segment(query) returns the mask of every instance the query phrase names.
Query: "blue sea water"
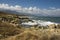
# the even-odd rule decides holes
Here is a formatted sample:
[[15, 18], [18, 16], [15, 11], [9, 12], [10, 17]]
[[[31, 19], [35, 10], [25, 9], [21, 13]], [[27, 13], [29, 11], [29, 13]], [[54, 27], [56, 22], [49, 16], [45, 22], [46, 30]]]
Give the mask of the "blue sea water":
[[48, 21], [56, 23], [60, 23], [60, 17], [43, 17], [39, 16], [41, 17], [38, 16], [37, 17], [33, 17], [34, 20], [37, 20]]
[[30, 22], [21, 23], [24, 25], [34, 25], [45, 26], [53, 24], [58, 25], [56, 24], [60, 24], [60, 17], [45, 17], [37, 16], [39, 17], [36, 16], [32, 16], [34, 17], [30, 17], [33, 22], [28, 21]]

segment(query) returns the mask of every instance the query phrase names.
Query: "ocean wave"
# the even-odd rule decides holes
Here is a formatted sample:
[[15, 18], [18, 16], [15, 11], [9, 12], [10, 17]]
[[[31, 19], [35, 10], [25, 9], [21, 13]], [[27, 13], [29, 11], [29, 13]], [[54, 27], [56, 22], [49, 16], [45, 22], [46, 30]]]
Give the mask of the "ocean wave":
[[45, 26], [53, 24], [57, 24], [56, 25], [59, 23], [56, 23], [49, 21], [37, 20], [31, 20], [34, 22], [28, 21], [30, 22], [23, 22], [22, 25], [34, 25]]
[[39, 25], [42, 26], [46, 26], [52, 24], [58, 24], [50, 21], [49, 21], [37, 20], [32, 20], [35, 22]]

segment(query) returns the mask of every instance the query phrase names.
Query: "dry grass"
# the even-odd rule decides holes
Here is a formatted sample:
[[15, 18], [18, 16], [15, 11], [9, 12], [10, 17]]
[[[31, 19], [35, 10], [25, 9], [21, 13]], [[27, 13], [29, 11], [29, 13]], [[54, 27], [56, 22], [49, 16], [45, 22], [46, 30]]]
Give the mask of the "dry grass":
[[0, 23], [0, 38], [6, 38], [7, 37], [16, 35], [21, 33], [22, 32], [24, 31], [16, 27], [15, 26], [8, 23]]
[[25, 31], [20, 34], [13, 36], [3, 39], [1, 40], [60, 40], [60, 29], [40, 29], [36, 30], [35, 28], [25, 28]]
[[[7, 22], [3, 22], [3, 24], [0, 20], [0, 40], [60, 40], [60, 25], [56, 26], [58, 27], [58, 29], [54, 28], [56, 29], [52, 28], [54, 29], [48, 28], [43, 28], [45, 29], [34, 27], [36, 28], [32, 27], [30, 28], [26, 28], [19, 26], [14, 26], [14, 25]], [[0, 12], [0, 17], [4, 17], [8, 15], [10, 14], [6, 14], [2, 12]], [[3, 13], [3, 14], [2, 15], [2, 13]], [[14, 14], [14, 16], [15, 16], [15, 15]], [[15, 19], [14, 18], [14, 20], [15, 20]], [[26, 21], [26, 20], [25, 19], [25, 21]], [[51, 26], [51, 25], [50, 24], [50, 26]]]

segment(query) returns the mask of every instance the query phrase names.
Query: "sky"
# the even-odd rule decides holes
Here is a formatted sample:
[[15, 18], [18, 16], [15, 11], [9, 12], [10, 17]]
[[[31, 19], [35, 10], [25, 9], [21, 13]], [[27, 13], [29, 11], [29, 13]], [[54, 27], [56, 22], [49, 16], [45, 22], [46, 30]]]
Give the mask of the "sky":
[[60, 0], [1, 0], [0, 3], [3, 3], [11, 5], [19, 5], [25, 7], [30, 7], [30, 6], [34, 7], [35, 6], [41, 8], [46, 8], [53, 7], [60, 8]]
[[11, 10], [15, 10], [19, 12], [31, 13], [32, 15], [32, 13], [35, 14], [40, 14], [45, 16], [49, 15], [47, 16], [60, 16], [60, 0], [1, 0], [0, 3], [0, 8], [8, 9]]

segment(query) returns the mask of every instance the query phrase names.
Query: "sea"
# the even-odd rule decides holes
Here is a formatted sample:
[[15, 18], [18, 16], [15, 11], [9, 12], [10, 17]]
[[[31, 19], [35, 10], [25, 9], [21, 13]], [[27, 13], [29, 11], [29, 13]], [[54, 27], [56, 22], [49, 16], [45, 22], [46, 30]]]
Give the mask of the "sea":
[[46, 27], [48, 25], [55, 24], [56, 25], [60, 24], [60, 17], [50, 17], [38, 16], [30, 16], [30, 18], [33, 22], [30, 21], [28, 22], [23, 23], [25, 22], [21, 23], [24, 25], [30, 25], [28, 26], [33, 25], [45, 26]]
[[36, 20], [34, 21], [43, 26], [44, 26], [52, 24], [60, 24], [60, 17], [44, 17], [38, 16], [34, 16], [30, 18], [33, 20]]
[[36, 16], [38, 17], [33, 17], [34, 20], [40, 20], [45, 21], [49, 21], [57, 23], [60, 23], [60, 17], [40, 17]]

